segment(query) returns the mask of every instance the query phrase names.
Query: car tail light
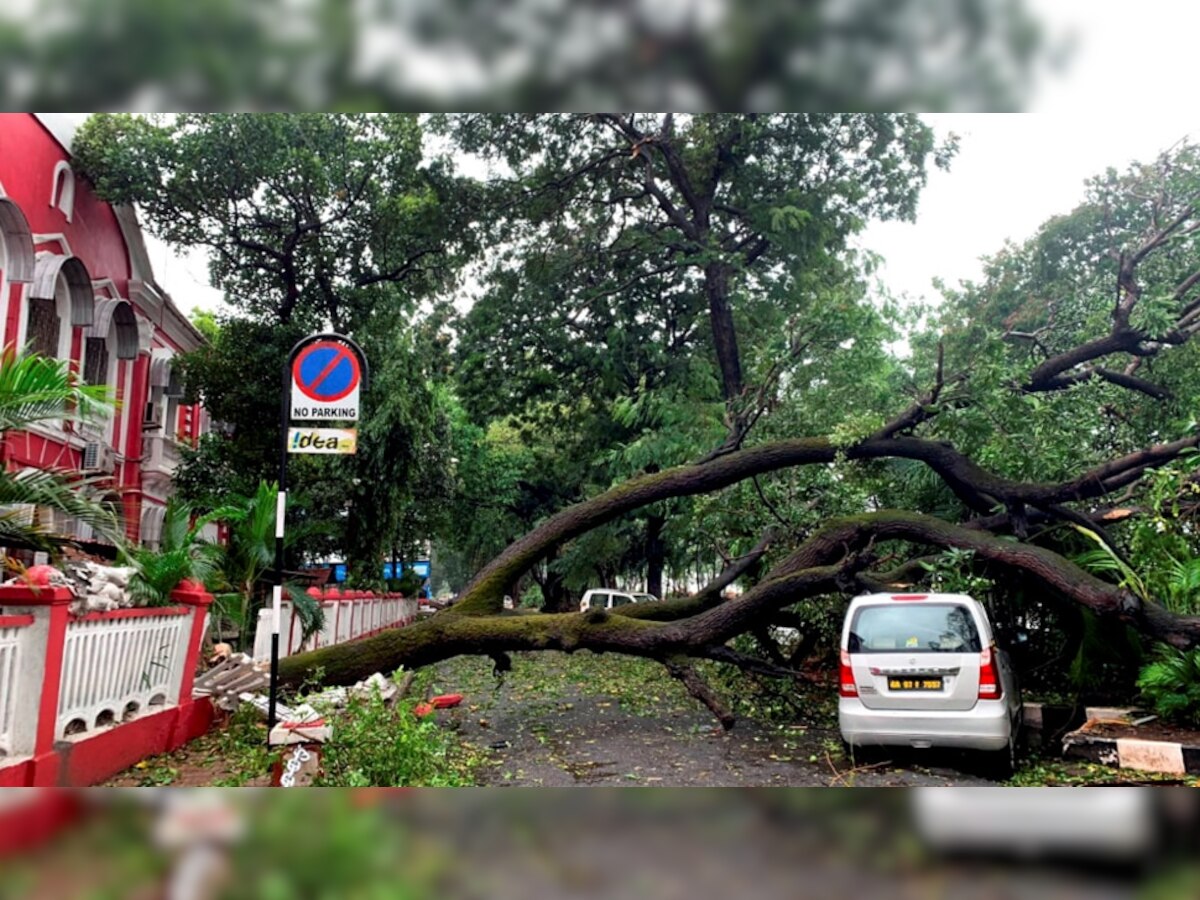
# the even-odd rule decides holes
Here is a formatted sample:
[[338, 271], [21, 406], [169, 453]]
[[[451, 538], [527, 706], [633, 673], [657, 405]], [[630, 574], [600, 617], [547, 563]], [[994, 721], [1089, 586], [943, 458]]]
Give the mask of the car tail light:
[[843, 650], [840, 654], [839, 679], [839, 695], [843, 697], [858, 697], [858, 689], [855, 681], [851, 664], [850, 654]]
[[894, 595], [891, 595], [891, 599], [895, 601], [917, 601], [926, 599], [928, 595], [926, 594], [898, 594]]
[[978, 694], [978, 699], [998, 699], [1002, 697], [1002, 690], [1001, 681], [996, 659], [996, 650], [990, 646], [983, 649], [980, 658], [980, 670]]

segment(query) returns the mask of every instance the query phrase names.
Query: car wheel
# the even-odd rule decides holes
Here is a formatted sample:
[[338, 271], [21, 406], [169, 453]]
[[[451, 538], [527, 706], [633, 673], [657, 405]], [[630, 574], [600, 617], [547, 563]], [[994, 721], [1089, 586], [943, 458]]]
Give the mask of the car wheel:
[[998, 781], [1005, 781], [1013, 777], [1017, 766], [1017, 741], [1015, 736], [1010, 736], [1007, 745], [1002, 749], [989, 752], [986, 761], [986, 773], [989, 778]]

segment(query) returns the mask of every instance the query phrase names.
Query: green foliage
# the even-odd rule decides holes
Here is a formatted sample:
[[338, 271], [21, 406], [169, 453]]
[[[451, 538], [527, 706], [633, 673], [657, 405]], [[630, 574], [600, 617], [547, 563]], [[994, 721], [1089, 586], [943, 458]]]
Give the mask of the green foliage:
[[364, 421], [360, 422], [358, 452], [351, 458], [340, 460], [348, 506], [344, 529], [343, 545], [350, 572], [363, 583], [380, 580], [380, 562], [396, 553], [409, 560], [418, 556], [425, 540], [446, 529], [451, 487], [451, 450], [449, 401], [445, 393], [431, 382], [413, 334], [390, 329], [365, 341], [365, 348], [372, 365], [372, 383], [364, 398]]
[[1166, 719], [1200, 727], [1200, 649], [1185, 651], [1163, 645], [1158, 651], [1156, 658], [1142, 669], [1136, 684], [1159, 715]]
[[218, 338], [221, 326], [217, 316], [214, 312], [195, 307], [190, 316], [190, 321], [208, 342], [212, 343]]
[[127, 560], [137, 569], [129, 582], [129, 593], [143, 605], [152, 606], [170, 605], [170, 593], [184, 580], [192, 580], [204, 584], [210, 584], [218, 574], [221, 548], [202, 537], [202, 530], [208, 523], [218, 521], [235, 521], [244, 513], [235, 507], [222, 507], [204, 516], [196, 517], [190, 504], [173, 496], [168, 500], [164, 516], [160, 549], [154, 550], [139, 546], [124, 549]]
[[137, 202], [146, 228], [172, 245], [213, 247], [210, 280], [240, 313], [260, 321], [315, 331], [330, 323], [338, 333], [357, 333], [378, 309], [388, 317], [412, 314], [416, 300], [445, 286], [473, 235], [463, 220], [466, 187], [447, 176], [443, 165], [422, 165], [422, 133], [414, 114], [182, 114], [158, 119], [99, 113], [80, 127], [73, 145], [73, 165], [93, 182], [100, 197], [111, 202]]
[[334, 737], [323, 749], [321, 785], [341, 787], [454, 786], [471, 784], [470, 773], [462, 769], [462, 756], [452, 734], [443, 728], [432, 718], [418, 718], [412, 713], [417, 701], [410, 699], [388, 704], [376, 691], [368, 699], [352, 698], [345, 709], [333, 719]]
[[1079, 564], [1093, 571], [1119, 575], [1118, 583], [1123, 587], [1135, 593], [1143, 599], [1148, 599], [1148, 592], [1145, 584], [1137, 572], [1132, 569], [1099, 534], [1092, 530], [1078, 525], [1072, 525], [1074, 529], [1097, 545], [1097, 549], [1080, 554], [1076, 559]]
[[0, 431], [16, 430], [35, 423], [62, 417], [69, 412], [69, 417], [89, 422], [112, 409], [112, 400], [105, 386], [85, 385], [71, 372], [67, 361], [47, 358], [34, 353], [20, 354], [8, 347], [0, 357]]
[[989, 598], [993, 585], [989, 579], [979, 574], [976, 568], [973, 551], [952, 548], [941, 553], [934, 562], [922, 562], [921, 566], [929, 573], [930, 588], [938, 592], [966, 594], [984, 602]]
[[[202, 400], [220, 429], [184, 455], [178, 476], [179, 493], [204, 509], [222, 505], [230, 492], [247, 496], [276, 473], [279, 437], [277, 427], [281, 371], [289, 349], [306, 333], [329, 329], [354, 336], [365, 349], [373, 377], [362, 399], [359, 452], [349, 459], [300, 457], [289, 460], [291, 509], [306, 538], [289, 549], [290, 565], [339, 554], [363, 578], [389, 550], [409, 550], [441, 529], [446, 508], [447, 424], [443, 400], [430, 381], [433, 368], [444, 364], [448, 304], [437, 296], [451, 288], [457, 270], [475, 249], [475, 182], [450, 176], [446, 164], [424, 158], [422, 129], [413, 114], [189, 114], [155, 118], [104, 114], [91, 117], [76, 135], [73, 163], [110, 202], [136, 202], [148, 230], [175, 246], [211, 248], [210, 280], [236, 312], [222, 319], [200, 318], [210, 342], [181, 363], [190, 398]], [[425, 358], [423, 343], [442, 350]]]

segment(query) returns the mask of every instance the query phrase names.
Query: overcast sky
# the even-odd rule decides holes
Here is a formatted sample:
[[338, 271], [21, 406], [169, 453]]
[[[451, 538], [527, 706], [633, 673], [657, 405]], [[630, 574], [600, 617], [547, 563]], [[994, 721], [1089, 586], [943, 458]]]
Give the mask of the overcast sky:
[[[962, 147], [949, 172], [934, 171], [922, 196], [916, 223], [873, 223], [862, 237], [862, 244], [887, 258], [882, 277], [892, 292], [933, 298], [932, 278], [939, 276], [951, 283], [980, 274], [979, 257], [997, 251], [1007, 239], [1025, 239], [1049, 216], [1070, 211], [1082, 198], [1084, 180], [1111, 165], [1121, 168], [1132, 161], [1149, 159], [1187, 135], [1200, 140], [1200, 111], [1192, 68], [1200, 10], [1177, 0], [1029, 0], [1060, 38], [1073, 33], [1078, 40], [1066, 72], [1044, 78], [1030, 105], [1033, 113], [1016, 115], [933, 115], [926, 117], [940, 134], [957, 133]], [[220, 293], [208, 287], [203, 257], [196, 253], [181, 258], [151, 237], [150, 251], [158, 279], [187, 313], [196, 306], [213, 310], [220, 302]]]

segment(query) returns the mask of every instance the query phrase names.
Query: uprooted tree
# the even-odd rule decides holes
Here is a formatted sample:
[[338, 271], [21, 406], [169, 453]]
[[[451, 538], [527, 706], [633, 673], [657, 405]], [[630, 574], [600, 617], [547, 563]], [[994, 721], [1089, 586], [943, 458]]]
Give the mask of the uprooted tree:
[[[1151, 164], [1096, 178], [1078, 210], [1048, 222], [1028, 244], [1008, 247], [990, 261], [984, 281], [948, 293], [939, 315], [911, 333], [912, 360], [860, 375], [863, 404], [826, 435], [754, 439], [756, 423], [770, 421], [773, 407], [798, 393], [821, 394], [822, 378], [805, 385], [805, 350], [765, 365], [758, 383], [744, 381], [732, 308], [777, 288], [789, 258], [760, 208], [764, 197], [738, 196], [723, 187], [727, 170], [764, 163], [764, 151], [746, 148], [761, 123], [706, 121], [704, 137], [667, 119], [601, 117], [576, 122], [570, 150], [539, 146], [541, 202], [560, 210], [581, 202], [645, 204], [630, 257], [654, 240], [657, 264], [633, 265], [619, 286], [608, 270], [589, 282], [598, 289], [638, 290], [663, 267], [698, 268], [693, 286], [708, 318], [727, 411], [728, 438], [696, 461], [636, 476], [551, 516], [480, 569], [454, 606], [417, 626], [283, 660], [282, 677], [293, 684], [319, 666], [327, 680], [344, 683], [399, 664], [419, 666], [460, 654], [490, 654], [502, 669], [510, 651], [552, 649], [626, 653], [659, 660], [728, 726], [733, 720], [691, 663], [708, 658], [759, 672], [786, 674], [775, 662], [732, 650], [730, 639], [767, 623], [798, 601], [912, 582], [915, 560], [945, 547], [966, 550], [993, 571], [1017, 573], [1099, 615], [1127, 623], [1149, 637], [1180, 648], [1200, 644], [1200, 619], [1191, 605], [1150, 595], [1115, 531], [1146, 513], [1149, 476], [1177, 467], [1171, 515], [1186, 521], [1196, 505], [1191, 456], [1200, 441], [1191, 406], [1198, 385], [1194, 333], [1200, 326], [1200, 158], [1192, 147], [1178, 148]], [[750, 552], [732, 560], [714, 583], [689, 597], [610, 612], [528, 614], [501, 610], [506, 588], [551, 551], [597, 527], [664, 499], [718, 493], [769, 474], [822, 466], [873, 486], [861, 510], [789, 531], [782, 517]], [[886, 509], [898, 473], [917, 465], [935, 477], [928, 508]], [[1129, 567], [1131, 576], [1107, 581], [1069, 559], [1071, 542], [1082, 534]], [[722, 599], [722, 589], [770, 556], [774, 563], [737, 599]], [[609, 206], [610, 248], [628, 237]], [[831, 286], [813, 291], [810, 310], [819, 314], [823, 298], [839, 296]], [[846, 164], [853, 165], [852, 137], [837, 126]], [[877, 393], [892, 404], [888, 417], [868, 405]], [[586, 213], [573, 221], [586, 240]]]
[[[936, 310], [897, 306], [869, 290], [870, 262], [849, 241], [869, 217], [912, 217], [927, 162], [952, 156], [917, 119], [901, 116], [467, 116], [438, 123], [457, 149], [491, 158], [504, 176], [486, 186], [495, 255], [482, 274], [484, 293], [461, 327], [458, 391], [475, 415], [500, 414], [531, 430], [576, 427], [607, 438], [604, 471], [593, 465], [569, 495], [582, 498], [542, 518], [475, 573], [453, 606], [412, 627], [282, 660], [281, 677], [295, 685], [319, 670], [331, 684], [466, 654], [490, 656], [503, 671], [513, 651], [554, 649], [626, 653], [659, 661], [728, 726], [733, 720], [693, 663], [710, 659], [769, 675], [799, 677], [785, 661], [747, 653], [730, 640], [778, 623], [801, 601], [834, 604], [849, 593], [920, 581], [925, 562], [950, 547], [995, 578], [1004, 572], [1176, 648], [1200, 645], [1200, 616], [1193, 596], [1167, 589], [1150, 571], [1157, 559], [1195, 553], [1197, 427], [1193, 407], [1200, 385], [1195, 334], [1200, 320], [1200, 153], [1179, 146], [1152, 163], [1094, 178], [1081, 206], [989, 260], [982, 281], [948, 290]], [[714, 581], [692, 595], [610, 612], [504, 611], [503, 598], [524, 574], [603, 529], [646, 512], [646, 547], [683, 517], [718, 519], [724, 505], [726, 530], [753, 524]], [[1111, 566], [1085, 565], [1085, 549], [1106, 554]], [[725, 589], [739, 579], [746, 591], [724, 600]], [[1159, 532], [1177, 543], [1152, 544]]]

